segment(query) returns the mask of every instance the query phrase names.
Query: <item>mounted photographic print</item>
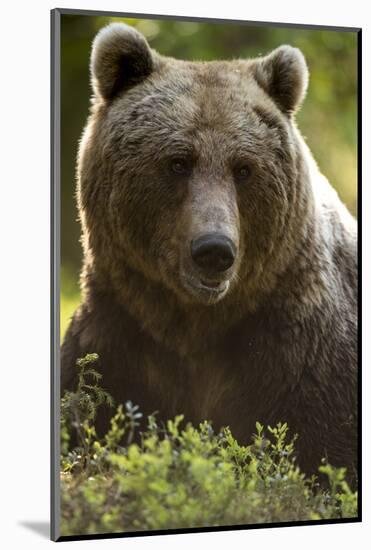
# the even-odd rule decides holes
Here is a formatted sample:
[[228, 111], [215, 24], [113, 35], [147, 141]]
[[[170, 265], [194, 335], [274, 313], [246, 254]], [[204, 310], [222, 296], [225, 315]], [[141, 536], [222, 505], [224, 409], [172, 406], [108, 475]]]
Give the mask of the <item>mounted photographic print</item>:
[[358, 99], [361, 29], [97, 12], [59, 9], [52, 11], [52, 539], [62, 540], [360, 521], [359, 403], [357, 234], [360, 123]]

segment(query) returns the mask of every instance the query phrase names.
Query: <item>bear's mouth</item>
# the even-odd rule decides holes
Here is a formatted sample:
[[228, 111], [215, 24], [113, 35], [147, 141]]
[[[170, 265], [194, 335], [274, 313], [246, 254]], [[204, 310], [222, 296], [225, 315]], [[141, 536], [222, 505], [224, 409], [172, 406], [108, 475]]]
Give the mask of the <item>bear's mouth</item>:
[[182, 278], [183, 284], [187, 290], [189, 292], [195, 297], [199, 299], [199, 300], [208, 304], [217, 302], [225, 296], [229, 288], [230, 280], [225, 280], [217, 281], [213, 280], [197, 279], [193, 277], [183, 275]]

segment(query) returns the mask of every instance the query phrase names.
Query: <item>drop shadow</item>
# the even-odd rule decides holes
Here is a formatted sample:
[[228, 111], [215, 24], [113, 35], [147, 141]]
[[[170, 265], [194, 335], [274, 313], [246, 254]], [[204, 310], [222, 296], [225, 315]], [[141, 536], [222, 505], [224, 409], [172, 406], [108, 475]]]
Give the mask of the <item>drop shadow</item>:
[[50, 523], [48, 522], [36, 521], [22, 521], [17, 523], [22, 526], [38, 534], [39, 535], [43, 538], [51, 539], [50, 538]]

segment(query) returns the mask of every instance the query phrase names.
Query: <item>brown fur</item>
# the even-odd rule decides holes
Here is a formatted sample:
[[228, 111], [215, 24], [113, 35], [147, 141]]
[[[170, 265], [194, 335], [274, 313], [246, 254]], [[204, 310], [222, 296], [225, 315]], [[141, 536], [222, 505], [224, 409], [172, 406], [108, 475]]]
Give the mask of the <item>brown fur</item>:
[[[120, 402], [130, 399], [139, 404], [145, 414], [158, 410], [164, 419], [182, 412], [193, 423], [209, 418], [216, 428], [228, 424], [239, 441], [248, 442], [258, 420], [266, 424], [288, 421], [292, 433], [298, 432], [299, 464], [308, 472], [313, 472], [325, 455], [332, 464], [346, 466], [354, 473], [356, 465], [356, 430], [355, 425], [357, 378], [356, 285], [356, 224], [315, 164], [292, 118], [304, 96], [308, 77], [304, 58], [298, 50], [285, 45], [263, 59], [210, 62], [187, 62], [163, 57], [149, 48], [142, 35], [124, 25], [114, 24], [102, 30], [95, 40], [92, 57], [92, 76], [95, 93], [92, 111], [81, 142], [78, 167], [78, 199], [83, 233], [84, 265], [81, 280], [84, 301], [73, 318], [62, 347], [62, 389], [73, 387], [76, 379], [75, 359], [91, 351], [99, 354], [104, 386]], [[237, 252], [234, 264], [223, 276], [221, 294], [199, 290], [199, 273], [190, 259], [190, 243], [202, 233], [220, 230], [234, 242]], [[173, 174], [169, 167], [179, 157], [190, 168], [185, 175]], [[97, 429], [104, 429], [108, 419], [102, 413]], [[239, 167], [248, 166], [248, 177], [240, 177]]]

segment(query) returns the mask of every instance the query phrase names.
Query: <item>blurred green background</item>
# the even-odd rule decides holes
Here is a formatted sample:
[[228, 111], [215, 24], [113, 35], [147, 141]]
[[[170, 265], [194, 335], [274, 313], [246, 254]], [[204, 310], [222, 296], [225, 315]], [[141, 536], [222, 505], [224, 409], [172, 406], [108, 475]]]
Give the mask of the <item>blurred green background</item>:
[[284, 44], [299, 47], [305, 55], [310, 71], [310, 81], [308, 93], [302, 109], [297, 117], [298, 124], [322, 171], [328, 178], [352, 213], [356, 214], [357, 168], [357, 36], [355, 32], [265, 27], [237, 24], [173, 21], [86, 16], [62, 15], [61, 20], [61, 339], [80, 300], [78, 281], [81, 260], [80, 231], [75, 201], [75, 170], [78, 142], [88, 114], [91, 91], [89, 84], [89, 60], [91, 43], [97, 31], [109, 22], [121, 20], [134, 26], [144, 34], [152, 47], [162, 54], [190, 60], [207, 60], [252, 57], [267, 53], [274, 48]]

